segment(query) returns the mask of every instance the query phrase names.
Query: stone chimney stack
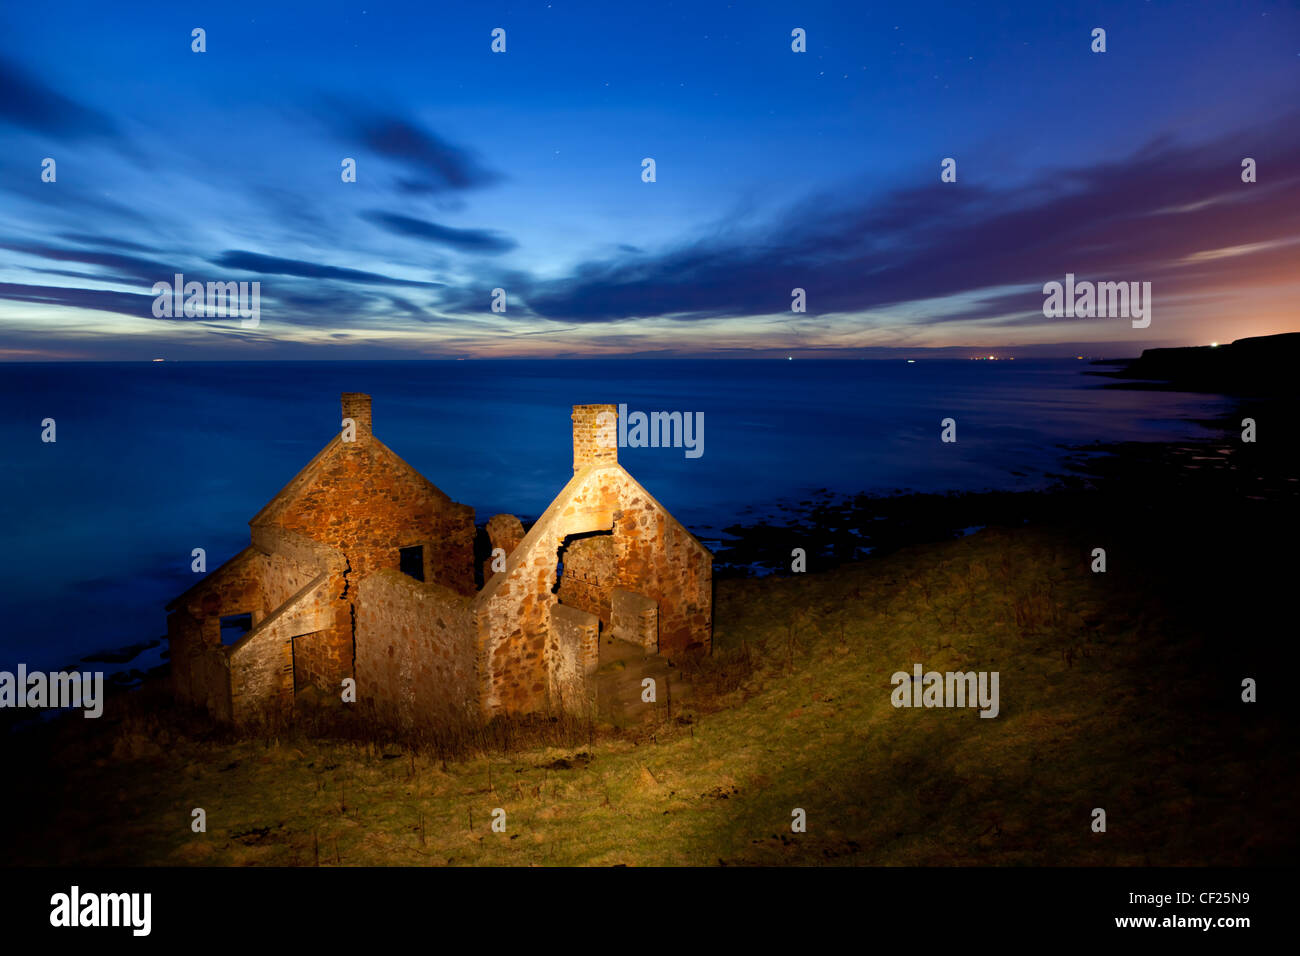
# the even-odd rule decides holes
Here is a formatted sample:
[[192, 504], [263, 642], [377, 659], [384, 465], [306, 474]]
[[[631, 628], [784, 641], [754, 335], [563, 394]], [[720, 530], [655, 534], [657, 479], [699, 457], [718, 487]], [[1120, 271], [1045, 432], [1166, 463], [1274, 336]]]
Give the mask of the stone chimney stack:
[[355, 432], [357, 444], [365, 444], [372, 435], [372, 422], [371, 395], [360, 393], [341, 393], [342, 415], [344, 419], [350, 418], [354, 420], [356, 427]]
[[575, 474], [592, 465], [609, 465], [617, 463], [617, 407], [611, 404], [575, 405], [572, 412], [573, 432], [573, 461]]

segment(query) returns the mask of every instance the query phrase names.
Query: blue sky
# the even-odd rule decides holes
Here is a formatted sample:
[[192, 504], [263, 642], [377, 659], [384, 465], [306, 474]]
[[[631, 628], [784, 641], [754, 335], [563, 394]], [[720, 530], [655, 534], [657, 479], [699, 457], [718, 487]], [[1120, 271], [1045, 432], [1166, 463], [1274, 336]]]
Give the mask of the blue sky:
[[[462, 357], [528, 355], [896, 355], [937, 347], [1022, 354], [1132, 354], [1149, 345], [1197, 343], [1299, 329], [1300, 245], [1300, 11], [1291, 3], [835, 4], [315, 3], [298, 7], [224, 3], [6, 5], [0, 21], [0, 360]], [[1119, 319], [1044, 319], [1042, 283], [1079, 278], [1153, 282], [1153, 325], [1140, 331]], [[261, 323], [255, 330], [227, 318], [154, 318], [152, 284], [179, 272], [196, 281], [260, 281]], [[1259, 182], [1241, 183], [1240, 161], [1256, 158]], [[789, 311], [793, 287], [807, 289], [807, 313]], [[942, 158], [957, 159], [957, 183], [940, 182]], [[340, 181], [342, 158], [357, 159], [357, 183]], [[1107, 52], [1090, 51], [1092, 28], [1107, 30]], [[507, 312], [491, 312], [491, 289], [506, 289]], [[791, 52], [792, 28], [806, 30], [808, 52]], [[192, 28], [205, 29], [207, 52], [191, 52]], [[642, 158], [655, 158], [657, 182], [641, 181]], [[506, 53], [490, 51], [494, 27], [506, 29]], [[43, 158], [56, 159], [57, 181], [41, 182]]]

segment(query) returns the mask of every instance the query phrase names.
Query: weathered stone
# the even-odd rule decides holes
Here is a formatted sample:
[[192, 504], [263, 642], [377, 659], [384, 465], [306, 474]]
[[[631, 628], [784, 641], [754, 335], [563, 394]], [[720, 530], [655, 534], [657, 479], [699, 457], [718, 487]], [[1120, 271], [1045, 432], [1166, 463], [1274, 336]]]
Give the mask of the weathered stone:
[[652, 598], [616, 587], [611, 594], [611, 631], [613, 637], [643, 647], [648, 653], [658, 653], [658, 603]]
[[551, 624], [547, 649], [549, 664], [550, 694], [554, 709], [577, 715], [587, 715], [593, 712], [596, 704], [596, 690], [595, 675], [599, 665], [599, 637], [600, 621], [596, 616], [576, 608], [555, 604], [551, 610]]
[[498, 514], [487, 521], [486, 528], [493, 554], [484, 564], [483, 580], [487, 582], [495, 572], [493, 565], [501, 566], [495, 553], [499, 547], [506, 558], [524, 538], [524, 530], [521, 522], [517, 517], [507, 514]]
[[[510, 714], [542, 712], [592, 713], [600, 629], [664, 655], [711, 648], [712, 555], [618, 464], [612, 404], [573, 407], [574, 475], [526, 535], [517, 517], [497, 514], [487, 525], [489, 540], [506, 553], [505, 571], [485, 574], [485, 586], [475, 594], [473, 566], [473, 510], [450, 499], [373, 436], [370, 396], [345, 392], [341, 410], [355, 424], [355, 441], [336, 436], [250, 523], [252, 545], [168, 605], [173, 684], [178, 698], [204, 708], [221, 720], [247, 724], [290, 715], [299, 697], [329, 699], [349, 676], [357, 680], [357, 703], [376, 720], [409, 729]], [[221, 643], [221, 617], [248, 613], [253, 629], [229, 647]]]

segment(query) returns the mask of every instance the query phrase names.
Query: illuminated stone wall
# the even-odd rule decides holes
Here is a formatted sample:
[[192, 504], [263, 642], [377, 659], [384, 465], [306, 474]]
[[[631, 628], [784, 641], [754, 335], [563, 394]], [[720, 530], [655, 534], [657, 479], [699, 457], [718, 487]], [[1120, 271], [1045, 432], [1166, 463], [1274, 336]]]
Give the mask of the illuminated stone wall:
[[476, 718], [475, 649], [470, 600], [440, 585], [423, 583], [399, 572], [385, 570], [369, 576], [359, 585], [356, 664], [358, 704], [382, 724], [408, 730], [422, 727], [451, 726]]
[[[327, 694], [341, 693], [344, 678], [357, 677], [358, 703], [378, 721], [408, 729], [506, 714], [585, 712], [593, 703], [601, 628], [665, 655], [711, 650], [712, 555], [618, 464], [612, 404], [573, 407], [575, 474], [527, 534], [513, 516], [497, 515], [487, 524], [490, 541], [508, 553], [505, 571], [487, 576], [487, 584], [475, 595], [473, 567], [474, 511], [451, 500], [373, 436], [369, 397], [345, 392], [341, 410], [356, 426], [355, 442], [336, 437], [250, 522], [253, 544], [168, 606], [173, 681], [177, 697], [241, 725], [290, 716], [297, 693], [312, 685]], [[253, 630], [230, 648], [220, 644], [220, 617], [247, 612], [252, 616]], [[423, 583], [401, 572], [401, 548], [423, 547]]]

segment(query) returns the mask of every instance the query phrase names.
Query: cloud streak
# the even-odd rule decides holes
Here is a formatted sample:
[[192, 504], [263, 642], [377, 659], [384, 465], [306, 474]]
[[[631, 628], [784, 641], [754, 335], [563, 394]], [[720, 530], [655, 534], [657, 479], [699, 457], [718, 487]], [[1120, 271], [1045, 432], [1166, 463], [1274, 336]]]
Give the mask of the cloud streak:
[[210, 261], [221, 267], [269, 275], [282, 275], [314, 279], [333, 280], [370, 285], [374, 284], [396, 286], [438, 288], [443, 284], [437, 282], [400, 279], [376, 273], [326, 265], [309, 261], [272, 256], [240, 250], [228, 250]]
[[0, 123], [53, 138], [75, 141], [98, 137], [115, 137], [118, 132], [116, 124], [106, 116], [67, 97], [48, 86], [7, 58], [0, 55]]
[[[809, 197], [762, 228], [724, 229], [720, 236], [690, 240], [656, 254], [635, 253], [580, 263], [565, 277], [543, 281], [516, 276], [511, 292], [522, 299], [531, 315], [559, 322], [599, 323], [655, 316], [682, 322], [789, 312], [792, 288], [806, 289], [810, 314], [852, 313], [1006, 286], [1026, 286], [1027, 294], [980, 299], [933, 322], [988, 318], [1041, 306], [1041, 285], [1072, 272], [1081, 277], [1155, 281], [1163, 295], [1191, 293], [1240, 276], [1242, 258], [1253, 258], [1255, 274], [1280, 273], [1300, 233], [1300, 113], [1268, 126], [1275, 144], [1269, 184], [1241, 184], [1237, 164], [1240, 142], [1260, 138], [1264, 130], [1247, 131], [1199, 145], [1151, 144], [1107, 166], [1056, 171], [1025, 188], [939, 183], [899, 188], [865, 204], [847, 204], [830, 194]], [[479, 284], [455, 301], [462, 309], [486, 300], [488, 285]], [[1215, 255], [1208, 248], [1237, 250], [1238, 256]], [[1206, 202], [1226, 189], [1231, 199]], [[1278, 129], [1289, 130], [1283, 143], [1276, 142]]]
[[364, 105], [326, 96], [323, 109], [333, 118], [332, 130], [341, 142], [393, 162], [405, 172], [395, 183], [400, 192], [412, 195], [430, 195], [486, 187], [502, 181], [501, 174], [486, 167], [472, 150], [451, 143], [411, 119], [390, 113], [371, 110]]
[[395, 235], [419, 239], [446, 246], [468, 253], [495, 255], [510, 251], [518, 246], [514, 241], [498, 233], [486, 230], [453, 228], [403, 215], [378, 211], [368, 211], [361, 214], [362, 218]]

